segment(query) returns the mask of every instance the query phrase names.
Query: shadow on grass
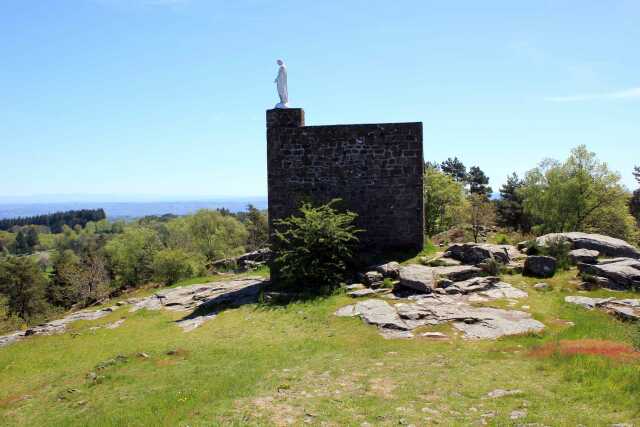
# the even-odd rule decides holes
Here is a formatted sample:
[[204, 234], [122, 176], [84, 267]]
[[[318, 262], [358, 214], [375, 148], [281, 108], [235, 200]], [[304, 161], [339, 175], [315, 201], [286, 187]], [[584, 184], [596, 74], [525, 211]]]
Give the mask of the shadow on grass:
[[270, 283], [266, 280], [260, 280], [256, 279], [255, 283], [250, 284], [241, 288], [222, 293], [211, 298], [202, 303], [191, 313], [177, 321], [178, 323], [183, 321], [195, 319], [200, 317], [216, 315], [225, 310], [236, 308], [249, 304], [255, 304], [260, 302], [261, 296], [264, 290]]

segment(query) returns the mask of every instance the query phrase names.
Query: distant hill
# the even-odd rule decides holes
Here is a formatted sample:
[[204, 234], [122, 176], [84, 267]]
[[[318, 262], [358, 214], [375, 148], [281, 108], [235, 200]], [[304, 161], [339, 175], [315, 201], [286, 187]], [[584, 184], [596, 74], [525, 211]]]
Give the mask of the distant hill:
[[184, 215], [192, 213], [200, 209], [212, 209], [225, 208], [233, 212], [244, 211], [249, 203], [260, 209], [267, 209], [267, 197], [244, 198], [227, 199], [180, 201], [113, 202], [65, 202], [43, 203], [0, 203], [0, 219], [41, 215], [64, 211], [87, 209], [104, 209], [108, 219], [131, 219], [151, 215], [158, 215], [169, 214]]

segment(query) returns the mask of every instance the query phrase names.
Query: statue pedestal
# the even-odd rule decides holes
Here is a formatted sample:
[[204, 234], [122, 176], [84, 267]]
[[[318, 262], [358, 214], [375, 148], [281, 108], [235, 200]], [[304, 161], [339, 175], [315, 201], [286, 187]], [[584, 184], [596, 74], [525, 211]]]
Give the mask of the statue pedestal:
[[299, 108], [273, 108], [275, 109], [267, 110], [266, 115], [267, 128], [288, 127], [300, 127], [305, 126], [305, 114], [303, 109]]

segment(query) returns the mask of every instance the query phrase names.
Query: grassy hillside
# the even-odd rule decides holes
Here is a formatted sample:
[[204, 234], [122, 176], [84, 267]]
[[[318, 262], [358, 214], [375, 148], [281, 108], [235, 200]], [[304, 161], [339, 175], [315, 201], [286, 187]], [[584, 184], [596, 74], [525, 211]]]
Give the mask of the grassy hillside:
[[[453, 330], [442, 326], [432, 329], [447, 332], [453, 339], [443, 342], [419, 338], [411, 340], [387, 340], [357, 318], [334, 318], [334, 310], [353, 301], [343, 295], [280, 307], [253, 305], [226, 311], [192, 332], [185, 333], [172, 322], [182, 315], [165, 311], [141, 311], [129, 314], [127, 306], [98, 321], [75, 323], [65, 335], [34, 338], [0, 349], [0, 426], [50, 425], [89, 426], [160, 425], [170, 426], [253, 425], [337, 425], [474, 424], [505, 425], [535, 423], [550, 425], [606, 425], [617, 422], [640, 422], [640, 362], [634, 358], [618, 359], [586, 355], [566, 355], [538, 350], [564, 340], [593, 339], [630, 343], [635, 327], [616, 321], [605, 314], [562, 303], [564, 296], [575, 293], [572, 271], [547, 281], [555, 287], [551, 292], [539, 293], [530, 288], [537, 281], [517, 276], [507, 276], [505, 280], [529, 292], [529, 298], [518, 302], [518, 306], [528, 305], [535, 317], [549, 326], [544, 334], [508, 338], [493, 342], [469, 342], [456, 337]], [[486, 397], [494, 389], [521, 390], [519, 394], [497, 398]], [[127, 319], [118, 329], [89, 329], [120, 319]], [[514, 410], [526, 415], [516, 420], [510, 419]], [[602, 290], [589, 295], [608, 294]]]

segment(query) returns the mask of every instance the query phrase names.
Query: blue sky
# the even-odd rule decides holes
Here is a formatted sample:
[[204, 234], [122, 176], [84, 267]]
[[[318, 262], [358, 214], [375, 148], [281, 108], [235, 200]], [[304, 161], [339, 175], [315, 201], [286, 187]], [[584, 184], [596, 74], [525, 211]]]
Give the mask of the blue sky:
[[291, 105], [305, 108], [308, 124], [409, 121], [424, 122], [425, 159], [439, 161], [454, 155], [487, 171], [495, 190], [512, 171], [525, 172], [546, 157], [565, 158], [571, 148], [583, 143], [622, 175], [625, 185], [635, 187], [630, 170], [640, 161], [640, 1], [620, 1], [344, 1], [76, 0], [0, 0], [0, 196], [24, 196], [54, 194], [90, 194], [174, 196], [245, 196], [266, 194], [266, 157], [264, 111], [278, 102], [274, 82], [277, 58], [284, 58], [289, 68], [289, 92]]

